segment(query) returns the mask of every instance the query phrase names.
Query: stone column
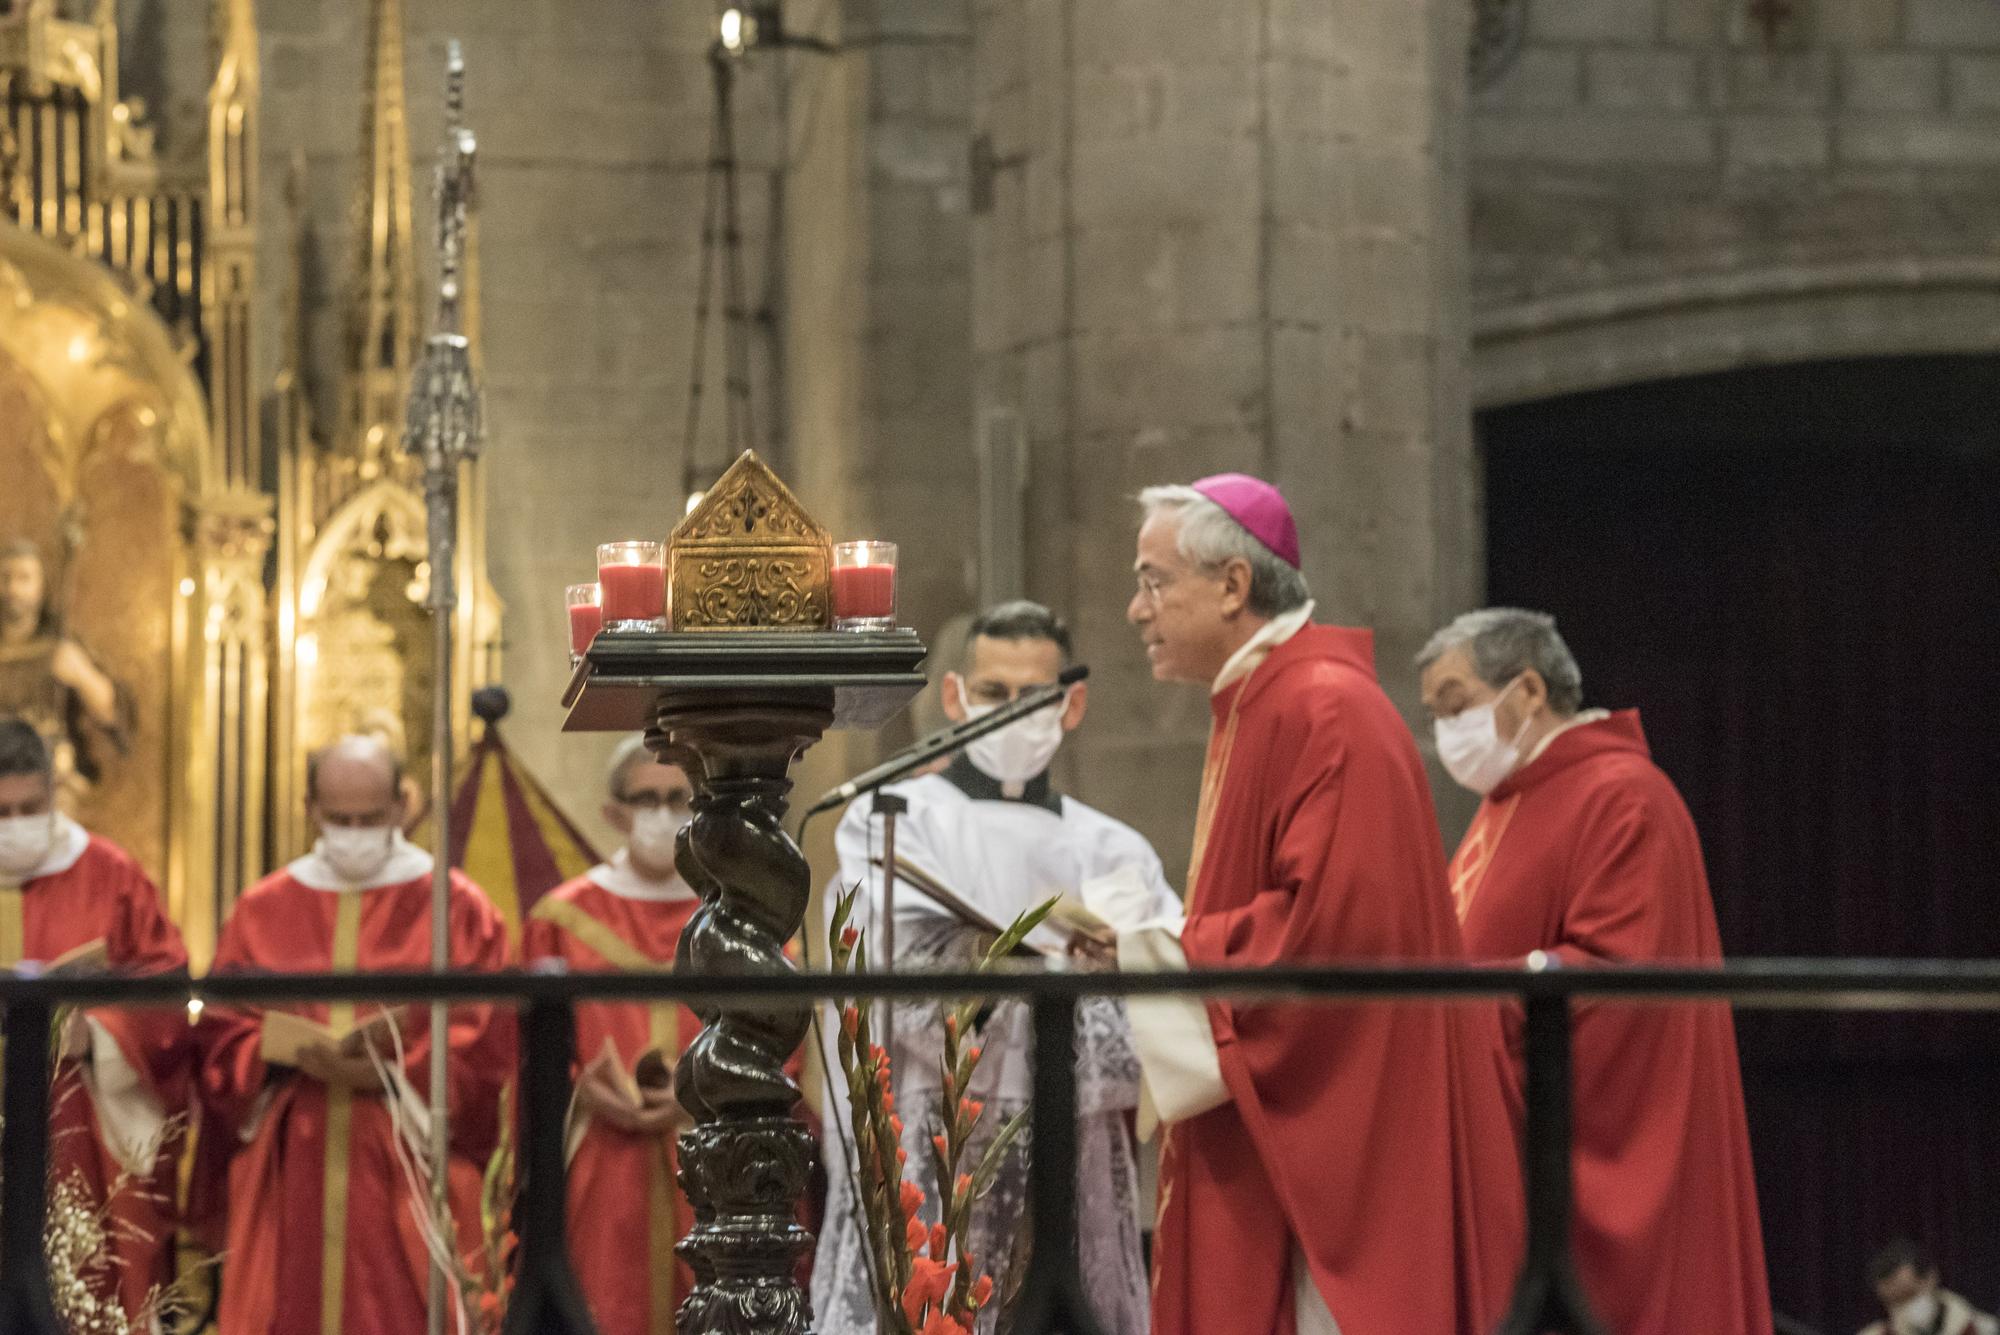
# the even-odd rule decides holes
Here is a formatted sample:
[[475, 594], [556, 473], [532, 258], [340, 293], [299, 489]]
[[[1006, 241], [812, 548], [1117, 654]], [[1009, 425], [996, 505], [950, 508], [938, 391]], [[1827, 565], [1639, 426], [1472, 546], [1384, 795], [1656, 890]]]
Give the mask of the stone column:
[[1232, 469], [1273, 477], [1295, 504], [1322, 619], [1374, 627], [1384, 681], [1407, 711], [1416, 708], [1411, 657], [1435, 622], [1477, 598], [1480, 554], [1468, 400], [1464, 138], [1468, 6], [1461, 0], [1257, 0], [1234, 6], [1195, 0], [980, 0], [974, 11], [973, 299], [978, 408], [1014, 407], [1023, 419], [1031, 453], [1029, 591], [1070, 615], [1094, 675], [1094, 714], [1077, 747], [1075, 782], [1153, 836], [1171, 869], [1183, 868], [1208, 713], [1203, 693], [1155, 688], [1124, 618], [1138, 487]]

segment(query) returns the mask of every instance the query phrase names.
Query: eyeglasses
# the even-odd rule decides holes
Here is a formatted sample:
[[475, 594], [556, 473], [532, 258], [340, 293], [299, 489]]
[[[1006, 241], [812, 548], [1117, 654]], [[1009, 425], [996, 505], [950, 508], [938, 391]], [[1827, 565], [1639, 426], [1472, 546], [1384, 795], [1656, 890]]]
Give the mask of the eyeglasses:
[[622, 804], [641, 811], [652, 811], [666, 808], [679, 809], [687, 807], [691, 801], [691, 794], [678, 792], [666, 794], [655, 792], [638, 792], [623, 794], [619, 800]]
[[1138, 572], [1136, 581], [1138, 598], [1155, 608], [1159, 606], [1164, 588], [1170, 585], [1172, 581], [1161, 577], [1158, 573], [1149, 570]]

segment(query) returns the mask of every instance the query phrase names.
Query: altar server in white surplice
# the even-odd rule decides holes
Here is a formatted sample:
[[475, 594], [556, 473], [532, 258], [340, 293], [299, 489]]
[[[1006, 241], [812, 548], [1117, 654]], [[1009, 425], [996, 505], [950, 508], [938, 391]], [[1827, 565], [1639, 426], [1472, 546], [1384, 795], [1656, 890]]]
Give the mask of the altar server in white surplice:
[[[1085, 882], [1114, 874], [1156, 896], [1163, 912], [1176, 903], [1153, 848], [1132, 828], [1053, 789], [1048, 771], [1062, 740], [1083, 721], [1087, 696], [1079, 683], [1064, 702], [973, 742], [942, 771], [883, 789], [909, 802], [896, 827], [895, 856], [1001, 926], [1057, 892], [1076, 898]], [[1140, 1247], [1137, 1174], [1127, 1116], [1138, 1105], [1139, 1067], [1122, 1003], [1100, 997], [1080, 1007], [1077, 1030], [1079, 1235], [1087, 1294], [1108, 1335], [1141, 1335], [1148, 1327], [1147, 1277]], [[1061, 621], [1037, 603], [1013, 602], [994, 608], [973, 622], [960, 670], [945, 676], [942, 703], [954, 721], [977, 716], [1054, 680], [1070, 659], [1070, 635]], [[863, 1335], [877, 1329], [844, 1157], [844, 1090], [830, 1089], [824, 1150], [830, 1182], [827, 1214], [816, 1260], [812, 1295], [822, 1335]], [[926, 1190], [926, 1222], [937, 1218], [928, 1142], [941, 1128], [936, 1114], [942, 1031], [935, 1002], [897, 1008], [892, 1056], [909, 1176]], [[1028, 1176], [1026, 1143], [1016, 1144], [989, 1194], [975, 1211], [970, 1241], [979, 1270], [994, 1279], [995, 1299], [980, 1320], [980, 1335], [991, 1335], [1024, 1271]], [[976, 1039], [985, 1053], [970, 1095], [985, 1102], [981, 1133], [991, 1135], [1032, 1100], [1028, 1014], [1018, 1002], [993, 1007]], [[981, 955], [991, 937], [903, 881], [895, 893], [895, 964], [900, 970], [968, 967]], [[881, 947], [883, 820], [867, 796], [850, 806], [835, 835], [841, 870], [834, 891], [860, 884], [870, 888], [857, 917], [877, 949]], [[1060, 945], [1062, 935], [1046, 925], [1034, 939]]]

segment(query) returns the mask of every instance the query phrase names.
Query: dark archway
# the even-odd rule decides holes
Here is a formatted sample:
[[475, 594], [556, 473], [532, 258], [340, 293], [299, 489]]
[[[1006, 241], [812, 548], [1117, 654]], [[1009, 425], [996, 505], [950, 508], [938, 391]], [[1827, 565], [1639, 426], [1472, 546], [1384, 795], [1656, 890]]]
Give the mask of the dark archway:
[[[1942, 357], [1784, 366], [1648, 384], [1495, 410], [1480, 418], [1487, 476], [1490, 601], [1551, 610], [1580, 659], [1591, 704], [1640, 707], [1658, 760], [1683, 790], [1702, 832], [1726, 948], [1735, 955], [2000, 956], [2000, 358]], [[1892, 1233], [1920, 1233], [1940, 1248], [1948, 1281], [1990, 1309], [2000, 1289], [2000, 1019], [1821, 1018], [1755, 1012], [1738, 1018], [1774, 1296], [1778, 1307], [1829, 1332], [1849, 1332], [1871, 1316], [1861, 1272], [1871, 1248]]]

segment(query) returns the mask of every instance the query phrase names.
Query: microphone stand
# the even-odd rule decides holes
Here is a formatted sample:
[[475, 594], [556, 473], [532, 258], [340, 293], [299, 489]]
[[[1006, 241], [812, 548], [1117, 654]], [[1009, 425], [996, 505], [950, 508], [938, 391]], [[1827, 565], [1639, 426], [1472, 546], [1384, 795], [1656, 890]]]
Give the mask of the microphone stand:
[[[883, 818], [883, 858], [881, 938], [882, 956], [880, 967], [883, 972], [895, 972], [895, 889], [896, 885], [895, 862], [896, 831], [898, 818], [908, 810], [908, 800], [900, 794], [878, 792], [874, 795], [873, 810]], [[884, 1009], [881, 1029], [883, 1051], [894, 1055], [895, 1002], [891, 999]]]

